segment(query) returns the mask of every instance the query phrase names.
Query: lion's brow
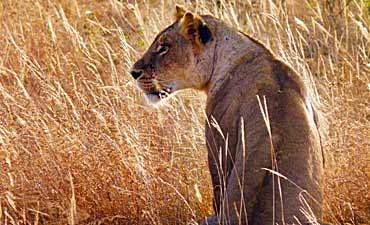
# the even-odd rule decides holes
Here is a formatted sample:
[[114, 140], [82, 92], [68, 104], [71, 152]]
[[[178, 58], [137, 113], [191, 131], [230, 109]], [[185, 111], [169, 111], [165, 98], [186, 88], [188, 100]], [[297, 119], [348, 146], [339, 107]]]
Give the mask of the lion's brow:
[[151, 47], [157, 42], [161, 35], [174, 27], [178, 22], [177, 21], [173, 23], [167, 27], [158, 34], [157, 35], [152, 43], [150, 47]]

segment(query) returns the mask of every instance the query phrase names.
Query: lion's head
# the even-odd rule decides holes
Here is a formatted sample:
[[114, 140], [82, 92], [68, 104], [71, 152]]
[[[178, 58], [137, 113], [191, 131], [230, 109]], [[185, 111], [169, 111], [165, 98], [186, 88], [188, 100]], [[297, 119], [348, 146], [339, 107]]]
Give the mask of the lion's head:
[[197, 15], [187, 11], [176, 5], [176, 21], [160, 33], [157, 36], [149, 48], [144, 54], [143, 57], [136, 62], [130, 72], [134, 79], [136, 80], [139, 87], [145, 94], [148, 100], [153, 103], [157, 102], [178, 90], [188, 88], [195, 88], [202, 89], [207, 81], [206, 77], [201, 74], [204, 67], [204, 52], [208, 45], [213, 40], [212, 35], [212, 31], [202, 18]]

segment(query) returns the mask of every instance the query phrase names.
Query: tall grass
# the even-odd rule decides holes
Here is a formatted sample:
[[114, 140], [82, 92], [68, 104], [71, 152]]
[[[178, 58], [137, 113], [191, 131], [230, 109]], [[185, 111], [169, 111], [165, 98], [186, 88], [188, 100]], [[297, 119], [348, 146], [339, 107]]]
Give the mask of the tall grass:
[[[211, 200], [212, 196], [204, 140], [204, 104], [206, 96], [192, 91], [185, 91], [171, 99], [160, 108], [153, 108], [147, 105], [128, 74], [131, 65], [149, 45], [155, 34], [171, 22], [175, 1], [134, 1], [42, 0], [26, 1], [6, 0], [0, 2], [0, 199], [0, 224], [184, 224], [192, 219], [200, 220], [212, 213]], [[334, 224], [369, 224], [369, 201], [370, 118], [369, 5], [367, 1], [292, 0], [284, 1], [211, 1], [199, 0], [190, 2], [176, 1], [200, 13], [210, 13], [233, 26], [258, 38], [268, 46], [281, 58], [302, 74], [318, 103], [325, 119], [320, 129], [325, 133], [324, 148], [326, 154], [325, 179], [325, 219]]]

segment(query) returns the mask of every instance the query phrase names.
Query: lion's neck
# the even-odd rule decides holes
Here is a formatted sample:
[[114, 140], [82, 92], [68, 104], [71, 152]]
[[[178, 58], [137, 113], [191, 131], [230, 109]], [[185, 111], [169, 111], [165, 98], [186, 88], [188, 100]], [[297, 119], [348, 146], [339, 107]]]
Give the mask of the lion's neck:
[[259, 47], [256, 43], [251, 40], [246, 36], [222, 24], [217, 27], [217, 33], [215, 41], [214, 52], [214, 57], [210, 63], [212, 67], [206, 89], [208, 97], [209, 98], [217, 94], [217, 93], [222, 86], [224, 82], [228, 77], [230, 72], [237, 66], [245, 61], [245, 58], [252, 57], [259, 51]]

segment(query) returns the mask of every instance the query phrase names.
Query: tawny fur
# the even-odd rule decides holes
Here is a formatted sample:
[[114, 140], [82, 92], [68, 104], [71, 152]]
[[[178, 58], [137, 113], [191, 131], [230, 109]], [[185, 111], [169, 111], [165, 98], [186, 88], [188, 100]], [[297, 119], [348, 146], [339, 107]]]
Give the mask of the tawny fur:
[[[232, 224], [266, 225], [275, 223], [284, 224], [312, 223], [302, 211], [303, 209], [320, 221], [322, 216], [321, 182], [323, 170], [322, 165], [323, 161], [318, 131], [314, 119], [312, 107], [304, 84], [299, 76], [288, 66], [275, 58], [271, 52], [260, 43], [228, 26], [211, 16], [190, 15], [185, 9], [177, 8], [176, 22], [160, 33], [143, 57], [134, 65], [133, 69], [143, 71], [142, 76], [137, 79], [139, 85], [145, 93], [153, 98], [162, 90], [166, 90], [170, 93], [187, 88], [193, 88], [205, 91], [207, 95], [206, 113], [209, 121], [206, 127], [206, 142], [208, 150], [208, 162], [213, 184], [215, 217], [211, 217], [207, 220], [214, 224]], [[257, 96], [263, 105], [266, 100], [271, 136], [268, 131]], [[200, 25], [205, 26], [211, 33], [212, 37], [208, 38], [198, 29]], [[158, 51], [162, 45], [169, 45], [168, 52], [162, 55]], [[268, 170], [274, 170], [291, 180], [289, 181], [273, 174]], [[222, 134], [216, 128], [212, 121], [217, 122]], [[309, 205], [309, 210], [302, 202], [303, 198]], [[276, 157], [276, 165], [271, 159]]]

